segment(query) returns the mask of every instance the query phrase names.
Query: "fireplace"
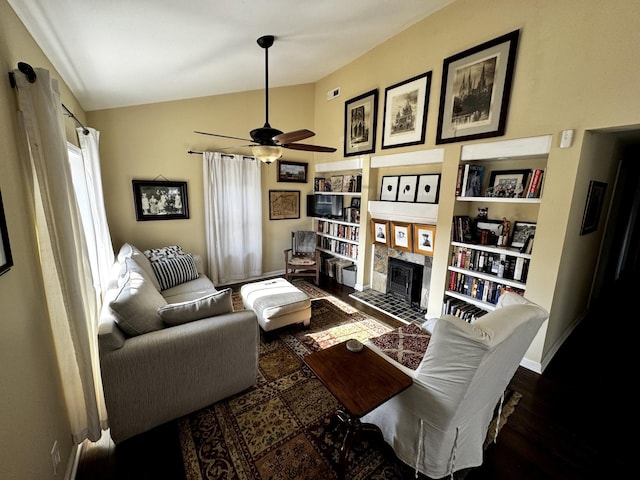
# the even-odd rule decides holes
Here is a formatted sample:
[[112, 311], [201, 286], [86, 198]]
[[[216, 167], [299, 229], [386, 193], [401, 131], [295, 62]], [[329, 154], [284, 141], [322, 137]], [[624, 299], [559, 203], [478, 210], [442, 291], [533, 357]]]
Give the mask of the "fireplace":
[[397, 258], [389, 257], [388, 262], [387, 285], [386, 293], [391, 293], [400, 297], [408, 302], [413, 306], [420, 307], [422, 284], [423, 266], [405, 261]]

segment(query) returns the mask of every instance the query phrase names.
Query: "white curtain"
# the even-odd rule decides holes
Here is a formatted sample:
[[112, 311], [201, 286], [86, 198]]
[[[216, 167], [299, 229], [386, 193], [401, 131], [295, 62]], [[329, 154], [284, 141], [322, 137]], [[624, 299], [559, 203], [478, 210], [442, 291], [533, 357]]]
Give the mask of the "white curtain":
[[96, 388], [100, 382], [94, 361], [97, 344], [95, 329], [99, 310], [93, 285], [88, 253], [75, 196], [68, 160], [62, 111], [57, 81], [51, 78], [47, 70], [36, 68], [36, 83], [29, 83], [24, 75], [17, 70], [13, 72], [17, 85], [19, 114], [24, 134], [23, 155], [32, 191], [32, 213], [37, 235], [39, 257], [44, 287], [64, 394], [74, 442], [81, 443], [84, 439], [97, 440], [101, 437], [101, 429], [106, 427], [106, 418], [97, 399]]
[[225, 154], [217, 152], [203, 152], [203, 170], [205, 205], [205, 222], [209, 275], [214, 284], [219, 285], [242, 281], [262, 275], [262, 218], [261, 163], [253, 157]]

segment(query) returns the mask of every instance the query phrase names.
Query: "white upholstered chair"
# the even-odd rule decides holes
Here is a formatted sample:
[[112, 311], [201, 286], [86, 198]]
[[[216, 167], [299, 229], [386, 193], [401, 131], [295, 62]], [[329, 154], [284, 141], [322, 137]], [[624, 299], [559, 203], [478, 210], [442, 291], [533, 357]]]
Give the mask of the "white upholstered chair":
[[483, 445], [496, 406], [502, 401], [503, 393], [532, 341], [548, 314], [544, 309], [513, 293], [507, 292], [501, 297], [497, 309], [481, 317], [472, 324], [448, 315], [427, 321], [423, 327], [431, 332], [431, 339], [420, 365], [414, 370], [404, 367], [387, 356], [369, 342], [368, 346], [414, 378], [413, 385], [363, 417], [361, 421], [375, 424], [380, 428], [384, 438], [403, 462], [431, 478], [440, 478], [459, 470], [482, 465]]

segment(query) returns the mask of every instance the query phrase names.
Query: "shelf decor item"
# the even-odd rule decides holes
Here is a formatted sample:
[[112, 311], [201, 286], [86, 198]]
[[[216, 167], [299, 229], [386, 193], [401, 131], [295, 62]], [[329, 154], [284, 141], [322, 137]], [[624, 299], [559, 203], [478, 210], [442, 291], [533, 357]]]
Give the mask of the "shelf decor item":
[[391, 222], [391, 248], [404, 251], [411, 252], [413, 244], [412, 239], [412, 231], [410, 223], [398, 222]]
[[331, 191], [334, 192], [342, 192], [343, 190], [343, 181], [344, 179], [342, 175], [336, 175], [330, 177], [331, 187]]
[[421, 144], [425, 143], [426, 122], [432, 71], [429, 71], [386, 88], [383, 123], [383, 130], [382, 149]]
[[443, 72], [436, 140], [436, 144], [456, 142], [504, 135], [519, 34], [519, 29], [486, 42], [447, 58], [443, 61]]
[[1, 192], [0, 194], [0, 276], [8, 271], [9, 271], [13, 264], [6, 221], [2, 199]]
[[397, 201], [404, 202], [415, 202], [416, 196], [416, 191], [418, 175], [402, 175], [399, 179], [398, 193], [397, 197]]
[[534, 237], [536, 228], [536, 223], [527, 222], [515, 221], [513, 227], [513, 229], [510, 246], [517, 248], [522, 248], [530, 237]]
[[373, 243], [388, 246], [389, 244], [388, 238], [389, 236], [389, 222], [385, 220], [371, 219], [371, 223]]
[[282, 190], [269, 190], [269, 220], [295, 219], [300, 218], [300, 191]]
[[523, 169], [521, 170], [504, 170], [492, 171], [491, 174], [488, 188], [485, 192], [485, 196], [490, 197], [517, 198], [524, 196], [524, 187], [527, 183], [527, 179], [532, 170]]
[[435, 240], [435, 235], [436, 229], [435, 225], [417, 224], [413, 224], [413, 252], [425, 255], [426, 256], [433, 256]]
[[278, 182], [284, 182], [307, 183], [307, 174], [308, 164], [303, 162], [297, 162], [278, 160]]
[[134, 200], [137, 221], [160, 220], [189, 219], [187, 188], [187, 182], [181, 181], [137, 180], [132, 180]]
[[378, 90], [375, 89], [358, 96], [345, 102], [345, 125], [344, 136], [345, 140], [344, 149], [344, 156], [348, 156], [359, 155], [367, 153], [373, 153], [375, 149], [377, 122]]
[[437, 204], [439, 199], [439, 187], [441, 175], [439, 174], [424, 174], [418, 176], [417, 188], [415, 201], [418, 203], [426, 203]]
[[607, 183], [596, 181], [590, 181], [587, 199], [581, 227], [580, 235], [584, 235], [596, 231], [598, 227], [601, 212], [604, 201], [607, 185]]
[[380, 197], [380, 201], [396, 201], [398, 193], [399, 176], [383, 176], [382, 180]]

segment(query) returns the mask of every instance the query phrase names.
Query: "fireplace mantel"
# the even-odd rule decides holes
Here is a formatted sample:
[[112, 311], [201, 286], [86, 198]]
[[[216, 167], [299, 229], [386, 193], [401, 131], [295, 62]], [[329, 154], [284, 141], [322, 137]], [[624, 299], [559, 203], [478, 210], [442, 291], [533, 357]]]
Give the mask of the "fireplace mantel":
[[416, 203], [377, 201], [368, 201], [368, 210], [371, 215], [371, 218], [394, 221], [421, 224], [437, 225], [438, 208], [437, 204]]

